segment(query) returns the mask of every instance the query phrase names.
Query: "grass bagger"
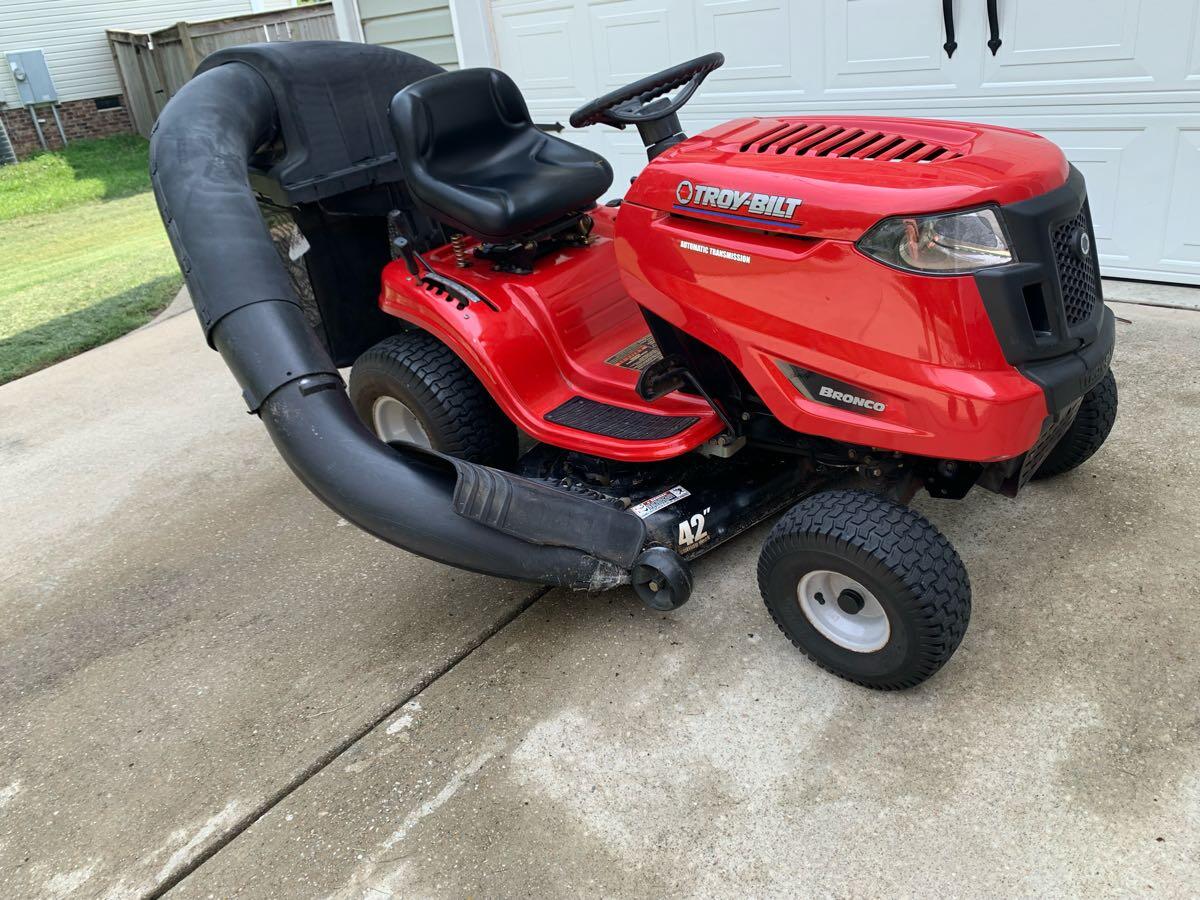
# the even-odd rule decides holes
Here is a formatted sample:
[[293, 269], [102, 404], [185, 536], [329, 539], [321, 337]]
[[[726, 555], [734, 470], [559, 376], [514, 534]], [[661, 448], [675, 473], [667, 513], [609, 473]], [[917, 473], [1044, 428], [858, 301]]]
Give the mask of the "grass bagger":
[[362, 529], [408, 551], [471, 571], [591, 591], [627, 584], [655, 611], [680, 607], [692, 591], [691, 561], [764, 519], [783, 512], [764, 544], [756, 573], [765, 604], [785, 636], [820, 666], [864, 686], [892, 690], [917, 685], [948, 661], [964, 635], [972, 601], [966, 568], [943, 534], [907, 503], [922, 489], [935, 498], [960, 499], [976, 486], [1013, 497], [1029, 481], [1074, 469], [1104, 442], [1115, 418], [1114, 317], [1104, 306], [1084, 180], [1050, 141], [1012, 129], [954, 122], [817, 115], [738, 119], [688, 138], [677, 113], [724, 58], [715, 52], [640, 80], [579, 107], [570, 125], [635, 126], [650, 161], [620, 198], [598, 205], [614, 179], [606, 160], [534, 123], [517, 86], [500, 70], [447, 71], [401, 51], [356, 44], [314, 42], [249, 45], [213, 53], [161, 114], [151, 142], [151, 168], [158, 204], [209, 343], [221, 353], [284, 459], [313, 494]]

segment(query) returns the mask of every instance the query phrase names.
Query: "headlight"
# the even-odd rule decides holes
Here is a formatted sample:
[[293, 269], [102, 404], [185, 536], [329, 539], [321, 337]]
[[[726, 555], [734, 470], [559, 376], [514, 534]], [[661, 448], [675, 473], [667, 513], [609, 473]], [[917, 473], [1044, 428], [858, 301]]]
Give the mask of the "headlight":
[[924, 273], [963, 274], [1011, 262], [1014, 258], [996, 212], [990, 208], [967, 212], [928, 216], [891, 218], [878, 223], [859, 240], [857, 247], [869, 256], [891, 266]]

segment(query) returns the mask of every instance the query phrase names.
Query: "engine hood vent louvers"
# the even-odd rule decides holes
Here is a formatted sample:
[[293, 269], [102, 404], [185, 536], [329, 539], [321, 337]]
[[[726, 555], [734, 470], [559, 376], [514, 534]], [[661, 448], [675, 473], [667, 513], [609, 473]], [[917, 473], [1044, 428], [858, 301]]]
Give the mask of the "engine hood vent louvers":
[[787, 116], [751, 115], [726, 122], [694, 135], [664, 153], [627, 191], [625, 202], [676, 216], [661, 227], [692, 229], [707, 236], [711, 227], [747, 228], [814, 241], [856, 241], [882, 218], [1013, 202], [1013, 198], [1036, 197], [1061, 187], [1070, 169], [1061, 149], [1041, 136], [1007, 127], [934, 119], [839, 115], [824, 111]]
[[959, 150], [941, 144], [903, 135], [875, 130], [816, 122], [777, 122], [770, 124], [760, 122], [750, 138], [739, 144], [738, 152], [866, 160], [889, 162], [928, 163], [949, 161], [964, 156]]

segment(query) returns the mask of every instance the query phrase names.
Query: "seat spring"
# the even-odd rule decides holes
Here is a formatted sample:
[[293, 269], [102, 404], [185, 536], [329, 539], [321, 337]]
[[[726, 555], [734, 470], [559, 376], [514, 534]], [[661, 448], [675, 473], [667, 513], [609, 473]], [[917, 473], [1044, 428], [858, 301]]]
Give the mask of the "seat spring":
[[471, 264], [467, 254], [465, 244], [465, 236], [462, 234], [456, 234], [451, 237], [451, 245], [455, 260], [456, 267], [461, 268], [468, 268]]

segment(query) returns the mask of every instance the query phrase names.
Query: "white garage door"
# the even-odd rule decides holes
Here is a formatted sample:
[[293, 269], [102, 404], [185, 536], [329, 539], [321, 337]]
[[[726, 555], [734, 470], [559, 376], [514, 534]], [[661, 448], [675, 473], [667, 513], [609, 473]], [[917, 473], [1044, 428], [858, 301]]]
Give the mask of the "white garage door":
[[[1057, 142], [1087, 177], [1104, 272], [1109, 275], [1200, 284], [1200, 3], [1195, 0], [997, 0], [999, 48], [994, 56], [988, 46], [990, 33], [986, 0], [953, 0], [958, 49], [947, 58], [941, 0], [520, 0], [492, 0], [490, 12], [497, 62], [520, 83], [537, 121], [562, 120], [584, 101], [661, 68], [711, 50], [721, 50], [728, 60], [684, 110], [684, 127], [691, 133], [729, 119], [752, 114], [881, 113], [981, 121], [1034, 130]], [[598, 127], [566, 135], [603, 153], [614, 165], [621, 186], [646, 163], [637, 134]]]

